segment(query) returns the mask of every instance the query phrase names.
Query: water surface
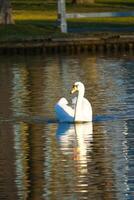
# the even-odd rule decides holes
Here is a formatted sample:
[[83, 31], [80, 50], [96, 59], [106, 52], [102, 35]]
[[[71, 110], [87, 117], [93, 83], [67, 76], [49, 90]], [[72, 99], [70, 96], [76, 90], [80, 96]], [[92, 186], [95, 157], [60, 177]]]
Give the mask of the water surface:
[[[133, 124], [134, 120], [134, 56], [101, 56], [84, 54], [82, 55], [59, 55], [44, 57], [46, 56], [30, 56], [0, 57], [0, 142], [0, 199], [11, 199], [15, 200], [22, 199], [26, 199], [77, 200], [81, 199], [104, 200], [130, 200], [134, 199], [134, 128]], [[85, 95], [90, 101], [93, 107], [94, 119], [93, 123], [81, 124], [58, 124], [55, 117], [54, 106], [58, 99], [63, 96], [71, 101], [70, 89], [74, 81], [82, 81], [86, 87], [86, 91]]]

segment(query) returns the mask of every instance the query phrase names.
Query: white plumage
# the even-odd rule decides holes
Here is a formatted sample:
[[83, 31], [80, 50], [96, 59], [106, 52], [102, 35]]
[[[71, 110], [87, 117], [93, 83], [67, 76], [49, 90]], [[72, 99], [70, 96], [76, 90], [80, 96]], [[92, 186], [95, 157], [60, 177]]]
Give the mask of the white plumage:
[[92, 121], [92, 108], [90, 103], [84, 96], [85, 91], [85, 87], [84, 87], [83, 83], [79, 82], [75, 82], [75, 84], [73, 86], [71, 93], [78, 92], [78, 96], [72, 99], [72, 106], [69, 106], [68, 102], [64, 97], [59, 100], [55, 106], [56, 115], [59, 121], [62, 122], [87, 122]]

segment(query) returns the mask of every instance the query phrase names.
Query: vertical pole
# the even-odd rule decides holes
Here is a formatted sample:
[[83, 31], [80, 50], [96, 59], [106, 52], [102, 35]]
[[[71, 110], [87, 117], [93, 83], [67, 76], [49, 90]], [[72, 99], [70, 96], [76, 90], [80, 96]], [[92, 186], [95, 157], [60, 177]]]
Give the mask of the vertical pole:
[[62, 34], [63, 33], [67, 33], [67, 28], [66, 15], [65, 0], [58, 0], [58, 18], [60, 22], [60, 26]]

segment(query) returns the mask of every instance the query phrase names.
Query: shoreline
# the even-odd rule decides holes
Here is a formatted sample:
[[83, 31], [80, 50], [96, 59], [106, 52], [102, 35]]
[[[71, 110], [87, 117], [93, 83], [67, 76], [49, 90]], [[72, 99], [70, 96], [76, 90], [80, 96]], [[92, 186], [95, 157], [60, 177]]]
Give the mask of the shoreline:
[[1, 41], [0, 44], [0, 55], [7, 54], [19, 54], [28, 53], [26, 54], [35, 53], [40, 53], [49, 54], [49, 53], [76, 52], [76, 53], [85, 51], [94, 52], [107, 52], [112, 51], [116, 52], [120, 51], [125, 52], [133, 52], [134, 48], [134, 35], [128, 34], [117, 34], [105, 35], [101, 34], [103, 35], [89, 36], [84, 36], [80, 35], [77, 37], [62, 37], [60, 38], [50, 37], [43, 39], [29, 39], [21, 41]]

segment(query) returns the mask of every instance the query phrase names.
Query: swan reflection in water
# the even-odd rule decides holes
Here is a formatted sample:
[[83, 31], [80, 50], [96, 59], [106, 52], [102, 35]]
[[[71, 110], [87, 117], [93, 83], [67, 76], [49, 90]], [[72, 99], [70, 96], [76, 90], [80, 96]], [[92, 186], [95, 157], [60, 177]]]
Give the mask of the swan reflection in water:
[[89, 151], [90, 153], [92, 149], [93, 131], [93, 127], [92, 122], [88, 122], [90, 123], [73, 124], [65, 123], [60, 123], [57, 129], [57, 131], [56, 135], [60, 145], [60, 149], [61, 149], [63, 154], [65, 155], [69, 155], [71, 154], [73, 158], [73, 160], [77, 161], [77, 168], [79, 165], [79, 172], [83, 173], [87, 173], [87, 164], [90, 159], [90, 156]]

